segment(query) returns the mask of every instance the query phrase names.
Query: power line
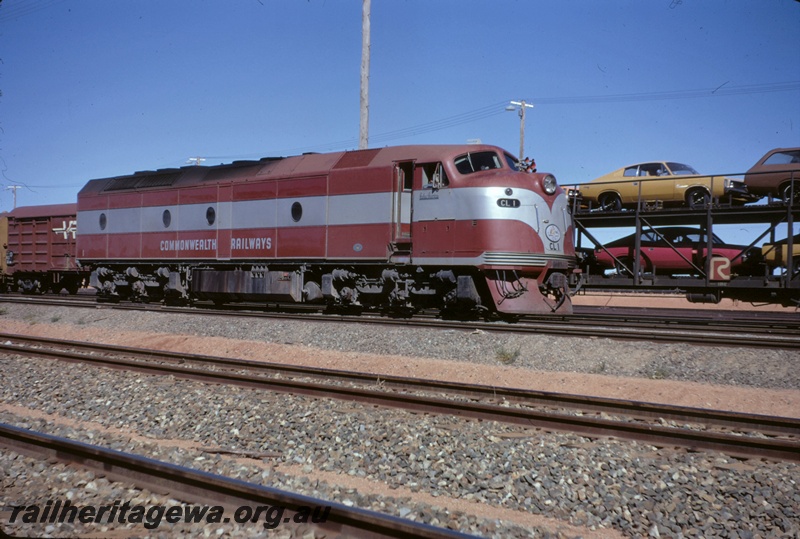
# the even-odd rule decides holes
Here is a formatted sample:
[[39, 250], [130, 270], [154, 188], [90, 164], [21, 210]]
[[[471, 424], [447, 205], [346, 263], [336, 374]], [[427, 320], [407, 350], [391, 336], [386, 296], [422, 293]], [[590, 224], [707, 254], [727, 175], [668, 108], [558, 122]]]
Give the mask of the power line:
[[563, 97], [542, 97], [529, 100], [538, 104], [547, 104], [551, 105], [620, 102], [632, 102], [662, 100], [674, 100], [719, 97], [765, 93], [771, 93], [787, 91], [800, 91], [800, 81], [737, 86], [721, 85], [715, 88], [658, 92], [652, 92], [587, 96]]
[[[565, 97], [532, 97], [524, 101], [540, 105], [568, 105], [619, 102], [617, 103], [665, 100], [676, 100], [732, 96], [790, 91], [800, 91], [800, 81], [783, 82], [736, 86], [724, 85], [714, 88], [621, 94], [597, 95]], [[383, 144], [395, 140], [442, 130], [504, 114], [508, 100], [503, 100], [479, 108], [439, 119], [403, 128], [387, 131], [370, 136], [370, 142]], [[351, 138], [342, 140], [308, 146], [284, 149], [272, 153], [287, 155], [316, 151], [333, 151], [339, 149], [356, 147], [359, 138]], [[215, 156], [205, 156], [213, 160], [238, 159], [261, 157], [262, 153], [254, 154]]]
[[31, 14], [41, 10], [46, 9], [58, 3], [63, 2], [63, 0], [48, 0], [30, 1], [24, 2], [16, 2], [10, 5], [5, 5], [0, 13], [0, 22], [17, 18]]

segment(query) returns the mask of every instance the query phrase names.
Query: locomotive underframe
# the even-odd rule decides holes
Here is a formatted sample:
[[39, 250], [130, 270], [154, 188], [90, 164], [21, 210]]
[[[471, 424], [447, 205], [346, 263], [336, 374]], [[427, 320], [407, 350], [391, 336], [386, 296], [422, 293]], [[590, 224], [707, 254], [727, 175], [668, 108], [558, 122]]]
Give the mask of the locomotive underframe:
[[535, 273], [512, 267], [491, 269], [462, 266], [443, 267], [379, 263], [305, 262], [278, 261], [267, 264], [262, 261], [226, 263], [208, 261], [186, 264], [131, 262], [94, 263], [89, 284], [98, 290], [98, 297], [107, 301], [164, 301], [174, 303], [190, 303], [196, 301], [211, 301], [217, 304], [248, 302], [271, 304], [314, 304], [330, 309], [368, 310], [409, 314], [424, 309], [436, 309], [444, 313], [494, 313], [521, 314], [533, 304], [546, 312], [568, 312], [571, 308], [564, 268], [537, 268]]

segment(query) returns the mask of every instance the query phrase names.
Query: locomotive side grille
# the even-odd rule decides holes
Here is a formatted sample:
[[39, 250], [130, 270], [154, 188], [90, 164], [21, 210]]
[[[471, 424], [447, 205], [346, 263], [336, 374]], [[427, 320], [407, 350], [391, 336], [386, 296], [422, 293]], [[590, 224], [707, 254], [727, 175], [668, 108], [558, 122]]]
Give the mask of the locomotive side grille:
[[544, 267], [549, 262], [557, 260], [566, 262], [570, 268], [576, 266], [576, 260], [574, 256], [567, 255], [526, 253], [504, 252], [487, 252], [483, 254], [483, 263], [489, 265], [535, 266], [536, 267]]
[[140, 178], [118, 178], [110, 181], [108, 185], [105, 189], [105, 191], [114, 191], [119, 190], [134, 189]]
[[149, 174], [131, 177], [113, 178], [103, 191], [116, 191], [143, 188], [170, 186], [174, 183], [181, 174], [181, 172], [175, 172], [166, 174]]
[[146, 177], [141, 179], [135, 187], [139, 188], [168, 186], [172, 185], [181, 174], [180, 172], [170, 174]]
[[335, 169], [346, 168], [364, 167], [368, 165], [380, 151], [380, 149], [369, 149], [365, 150], [360, 150], [345, 152], [333, 168]]

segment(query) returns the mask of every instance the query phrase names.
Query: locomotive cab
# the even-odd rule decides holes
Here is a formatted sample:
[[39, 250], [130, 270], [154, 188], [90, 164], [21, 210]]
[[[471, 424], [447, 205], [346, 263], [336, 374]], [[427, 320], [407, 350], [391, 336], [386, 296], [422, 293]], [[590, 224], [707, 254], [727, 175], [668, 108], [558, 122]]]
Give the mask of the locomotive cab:
[[521, 172], [517, 160], [499, 148], [480, 147], [439, 162], [418, 164], [414, 185], [412, 236], [413, 240], [413, 263], [428, 265], [445, 264], [469, 275], [480, 293], [482, 305], [502, 313], [521, 314], [532, 312], [569, 312], [571, 308], [567, 288], [567, 273], [575, 266], [571, 218], [567, 210], [566, 196], [558, 186], [553, 175]]

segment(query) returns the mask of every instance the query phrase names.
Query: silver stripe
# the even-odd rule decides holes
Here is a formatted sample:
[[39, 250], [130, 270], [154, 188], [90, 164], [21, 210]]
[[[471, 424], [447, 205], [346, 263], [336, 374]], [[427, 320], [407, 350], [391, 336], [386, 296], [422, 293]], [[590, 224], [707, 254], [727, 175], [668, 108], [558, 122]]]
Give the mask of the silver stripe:
[[486, 252], [478, 257], [413, 257], [412, 263], [418, 265], [431, 265], [438, 266], [451, 265], [466, 266], [489, 265], [507, 265], [537, 267], [537, 268], [546, 266], [548, 262], [556, 260], [562, 260], [567, 262], [570, 268], [575, 267], [576, 263], [575, 257], [569, 255], [547, 254], [542, 255], [519, 253]]
[[394, 193], [384, 192], [355, 195], [338, 195], [328, 197], [328, 224], [333, 226], [337, 225], [360, 224], [378, 224], [387, 223], [391, 214], [391, 207]]
[[568, 262], [571, 267], [575, 265], [576, 261], [575, 257], [567, 255], [556, 255], [525, 253], [503, 252], [487, 252], [483, 254], [483, 263], [489, 265], [498, 265], [535, 266], [542, 267], [552, 260], [562, 260]]
[[[172, 205], [105, 210], [78, 211], [77, 234], [109, 234], [253, 229], [355, 224], [387, 224], [392, 213], [393, 192], [376, 193], [212, 203]], [[509, 219], [523, 222], [539, 233], [543, 243], [549, 246], [549, 241], [541, 234], [542, 224], [556, 223], [564, 236], [571, 223], [571, 218], [568, 213], [566, 195], [559, 195], [551, 210], [542, 196], [531, 190], [515, 189], [512, 197], [522, 201], [520, 208], [504, 208], [497, 205], [497, 199], [508, 198], [502, 187], [444, 189], [434, 192], [427, 190], [414, 192], [414, 221], [427, 221], [449, 217], [460, 220], [496, 220]], [[403, 222], [409, 222], [410, 204], [406, 204], [409, 194], [403, 192], [401, 208]], [[302, 217], [297, 223], [291, 218], [291, 207], [296, 201], [302, 205]], [[212, 225], [207, 224], [206, 213], [209, 207], [215, 208], [216, 220]], [[164, 227], [164, 210], [170, 211], [170, 226]], [[100, 229], [100, 215], [105, 213], [107, 226], [104, 230]], [[563, 254], [563, 235], [556, 252]]]
[[[231, 202], [158, 206], [103, 210], [87, 210], [78, 212], [78, 234], [112, 234], [178, 231], [182, 232], [227, 229], [237, 230], [244, 229], [299, 227], [352, 224], [379, 224], [388, 223], [388, 218], [391, 214], [392, 193], [348, 195], [241, 201]], [[291, 207], [296, 201], [302, 205], [302, 218], [296, 223], [292, 217]], [[213, 225], [207, 224], [206, 213], [209, 207], [214, 208], [217, 217]], [[170, 211], [171, 221], [168, 227], [164, 227], [163, 216], [165, 210]], [[100, 215], [105, 213], [107, 226], [104, 231], [100, 227]]]

